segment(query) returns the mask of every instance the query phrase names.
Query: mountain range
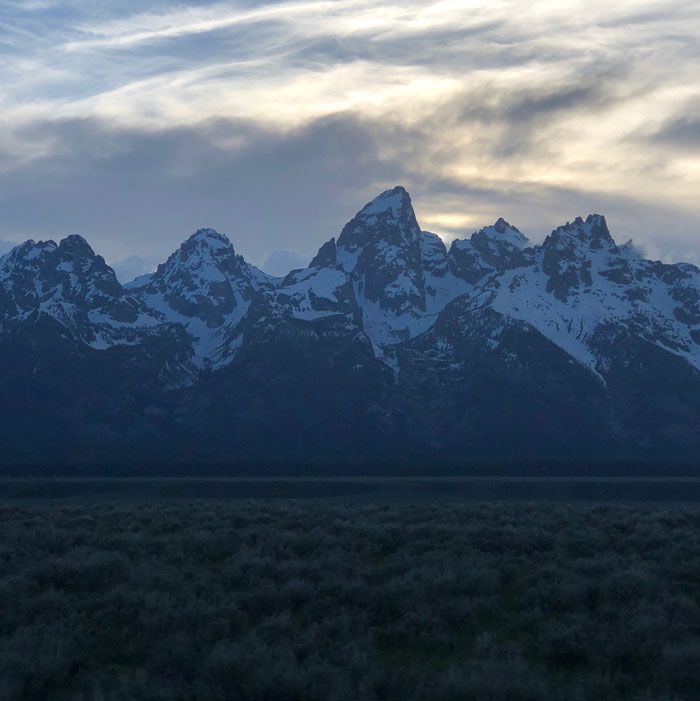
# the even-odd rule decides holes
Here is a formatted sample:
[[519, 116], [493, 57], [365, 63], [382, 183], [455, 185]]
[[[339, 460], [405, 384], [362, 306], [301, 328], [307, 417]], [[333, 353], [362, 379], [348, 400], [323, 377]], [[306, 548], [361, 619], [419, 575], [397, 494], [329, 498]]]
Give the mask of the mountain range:
[[227, 237], [211, 229], [199, 229], [153, 272], [124, 285], [82, 237], [73, 235], [59, 241], [26, 241], [0, 258], [0, 435], [4, 464], [77, 460], [137, 462], [184, 460], [228, 465], [283, 463], [306, 465], [423, 465], [428, 473], [478, 463], [529, 461], [693, 461], [700, 452], [700, 269], [686, 263], [669, 264], [645, 259], [632, 243], [616, 244], [603, 216], [595, 214], [559, 226], [538, 246], [503, 219], [447, 246], [439, 236], [420, 229], [407, 190], [397, 186], [372, 200], [333, 238], [324, 243], [308, 266], [278, 278], [264, 274], [238, 254]]

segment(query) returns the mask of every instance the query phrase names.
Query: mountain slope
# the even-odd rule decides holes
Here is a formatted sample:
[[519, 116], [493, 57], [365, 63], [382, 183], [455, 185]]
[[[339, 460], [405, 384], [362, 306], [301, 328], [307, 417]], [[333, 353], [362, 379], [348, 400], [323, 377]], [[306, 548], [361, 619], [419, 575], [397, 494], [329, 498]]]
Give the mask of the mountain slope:
[[195, 363], [200, 367], [215, 367], [224, 365], [231, 360], [236, 350], [236, 328], [247, 312], [252, 300], [261, 289], [271, 286], [275, 281], [237, 255], [227, 237], [211, 229], [200, 229], [187, 239], [154, 273], [140, 277], [127, 285], [128, 290], [153, 312], [174, 323], [181, 324], [191, 337]]
[[[644, 259], [631, 244], [617, 245], [600, 214], [566, 223], [536, 246], [504, 219], [446, 246], [439, 236], [420, 229], [408, 193], [399, 186], [377, 196], [320, 248], [308, 267], [271, 279], [238, 254], [227, 237], [208, 228], [195, 232], [153, 273], [121, 287], [113, 272], [80, 236], [70, 236], [59, 243], [27, 241], [0, 258], [0, 436], [8, 463], [32, 454], [62, 458], [109, 453], [135, 460], [261, 461], [274, 463], [455, 466], [493, 461], [630, 460], [693, 460], [700, 451], [700, 271], [689, 263], [672, 265]], [[38, 425], [44, 426], [45, 442], [33, 441]]]

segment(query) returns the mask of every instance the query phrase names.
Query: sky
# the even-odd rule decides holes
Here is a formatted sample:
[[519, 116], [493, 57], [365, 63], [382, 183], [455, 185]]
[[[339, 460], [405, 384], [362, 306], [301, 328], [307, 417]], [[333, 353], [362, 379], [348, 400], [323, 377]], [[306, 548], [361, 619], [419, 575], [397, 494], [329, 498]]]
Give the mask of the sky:
[[361, 206], [383, 190], [400, 183], [410, 191], [420, 225], [449, 239], [467, 235], [503, 216], [538, 243], [557, 225], [592, 212], [604, 213], [618, 242], [632, 238], [650, 257], [700, 263], [700, 3], [695, 0], [585, 0], [440, 0], [306, 0], [218, 2], [111, 0], [0, 0], [0, 251], [26, 238], [47, 239], [80, 232], [124, 280], [150, 270], [197, 228], [212, 227], [226, 234], [247, 259], [275, 274], [304, 264]]

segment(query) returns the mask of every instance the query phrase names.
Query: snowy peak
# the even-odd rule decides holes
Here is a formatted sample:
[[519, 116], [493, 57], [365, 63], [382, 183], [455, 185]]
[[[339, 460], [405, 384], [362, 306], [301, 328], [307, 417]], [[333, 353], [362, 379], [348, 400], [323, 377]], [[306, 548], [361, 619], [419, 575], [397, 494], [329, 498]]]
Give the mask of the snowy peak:
[[76, 235], [65, 237], [58, 245], [54, 241], [36, 242], [29, 240], [16, 247], [0, 260], [0, 284], [4, 288], [7, 298], [14, 300], [14, 314], [42, 307], [46, 309], [53, 303], [68, 303], [80, 306], [94, 306], [121, 295], [123, 290], [114, 273], [101, 256], [97, 256], [83, 237]]
[[239, 318], [255, 292], [269, 282], [270, 278], [236, 254], [233, 246], [228, 238], [212, 229], [200, 229], [192, 235], [152, 274], [139, 278], [127, 286], [169, 317], [168, 310], [174, 312], [175, 316], [196, 317], [211, 327], [221, 326], [234, 311]]
[[162, 328], [162, 319], [151, 312], [120, 285], [113, 271], [82, 237], [74, 235], [65, 238], [60, 243], [27, 241], [14, 249], [0, 260], [0, 325], [20, 324], [46, 316], [67, 329], [75, 338], [96, 349], [103, 349], [118, 345], [138, 345], [146, 336], [159, 333]]
[[453, 241], [449, 254], [449, 269], [456, 276], [470, 284], [475, 284], [487, 275], [527, 265], [531, 259], [530, 243], [526, 236], [502, 218], [498, 218], [494, 225], [483, 228], [473, 233], [469, 239]]
[[152, 278], [170, 281], [178, 277], [181, 281], [189, 275], [188, 284], [195, 285], [198, 280], [201, 285], [212, 282], [223, 281], [229, 276], [245, 276], [243, 259], [236, 254], [232, 244], [226, 236], [211, 229], [199, 229], [181, 244], [178, 250], [173, 253], [164, 264], [159, 265]]
[[542, 246], [542, 267], [545, 273], [549, 277], [548, 288], [559, 300], [565, 301], [574, 289], [593, 286], [592, 270], [608, 268], [616, 270], [620, 269], [621, 280], [632, 281], [626, 274], [627, 265], [611, 236], [605, 219], [602, 215], [592, 214], [587, 217], [585, 221], [580, 217], [557, 228], [546, 238]]
[[595, 250], [611, 247], [615, 245], [609, 230], [604, 216], [597, 214], [589, 214], [585, 221], [580, 217], [557, 228], [548, 236], [543, 245], [546, 248], [556, 248], [563, 249], [582, 246]]
[[510, 224], [503, 218], [499, 218], [494, 225], [482, 229], [473, 236], [482, 236], [487, 240], [496, 244], [502, 244], [520, 250], [527, 248], [530, 244], [529, 239], [516, 228]]
[[53, 240], [36, 242], [33, 240], [27, 240], [12, 249], [0, 258], [0, 281], [5, 280], [9, 278], [20, 270], [30, 267], [36, 269], [40, 266], [46, 255], [56, 250], [57, 245]]
[[385, 191], [361, 209], [357, 216], [363, 218], [368, 219], [372, 217], [386, 217], [397, 221], [405, 215], [414, 216], [410, 196], [403, 186], [397, 186], [393, 188]]
[[212, 228], [196, 230], [153, 274], [139, 278], [126, 286], [151, 312], [170, 322], [183, 326], [191, 340], [195, 364], [201, 367], [217, 367], [231, 361], [241, 340], [238, 328], [253, 300], [263, 290], [272, 287], [277, 281], [245, 261], [235, 250], [229, 239]]
[[339, 265], [347, 272], [352, 273], [362, 257], [365, 267], [369, 264], [372, 257], [379, 259], [380, 264], [391, 265], [396, 258], [403, 258], [406, 263], [420, 263], [420, 230], [411, 203], [410, 197], [404, 188], [399, 186], [382, 193], [363, 208], [343, 229], [337, 241]]
[[185, 243], [190, 242], [203, 247], [216, 249], [233, 247], [227, 236], [218, 232], [214, 229], [210, 228], [200, 228], [188, 238]]
[[340, 268], [351, 277], [356, 302], [362, 313], [364, 330], [375, 343], [375, 347], [396, 342], [415, 334], [415, 318], [426, 313], [425, 282], [423, 266], [422, 233], [416, 220], [409, 195], [403, 187], [396, 187], [382, 193], [359, 212], [343, 229], [337, 241], [337, 261]]

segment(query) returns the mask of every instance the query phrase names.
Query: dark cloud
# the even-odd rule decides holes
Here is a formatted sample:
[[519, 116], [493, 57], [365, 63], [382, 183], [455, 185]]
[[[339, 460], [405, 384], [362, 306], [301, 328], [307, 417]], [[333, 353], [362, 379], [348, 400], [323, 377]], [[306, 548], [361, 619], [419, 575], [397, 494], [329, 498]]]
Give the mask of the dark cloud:
[[338, 231], [355, 206], [375, 190], [393, 182], [401, 169], [382, 162], [372, 133], [353, 119], [325, 119], [299, 130], [287, 133], [268, 131], [246, 122], [221, 121], [154, 132], [134, 129], [113, 129], [95, 120], [75, 120], [36, 124], [17, 135], [31, 148], [32, 142], [52, 144], [50, 155], [0, 174], [0, 236], [9, 239], [58, 237], [70, 233], [84, 233], [105, 256], [116, 259], [135, 253], [146, 256], [165, 254], [196, 228], [209, 225], [231, 236], [235, 246], [255, 261], [263, 261], [272, 249], [313, 250], [316, 244]]
[[[94, 119], [39, 123], [17, 135], [26, 142], [50, 143], [49, 155], [0, 174], [0, 238], [11, 240], [30, 238], [59, 238], [70, 233], [82, 233], [109, 261], [123, 261], [116, 267], [123, 281], [164, 257], [195, 229], [209, 225], [229, 235], [239, 253], [273, 273], [284, 272], [282, 263], [273, 270], [282, 250], [313, 254], [322, 242], [337, 234], [348, 219], [380, 190], [401, 183], [410, 190], [419, 219], [429, 212], [462, 212], [484, 226], [502, 215], [538, 240], [558, 224], [593, 211], [607, 214], [617, 239], [657, 240], [659, 255], [690, 251], [698, 245], [688, 234], [700, 229], [698, 214], [602, 192], [486, 178], [458, 178], [445, 176], [442, 146], [430, 153], [433, 129], [439, 129], [440, 115], [411, 128], [383, 119], [372, 120], [348, 114], [317, 120], [295, 131], [272, 131], [243, 121], [223, 120], [157, 131], [113, 128]], [[288, 261], [288, 268], [305, 264], [309, 255]], [[437, 231], [457, 235], [469, 232], [441, 227]]]
[[685, 150], [700, 151], [700, 117], [697, 116], [697, 110], [693, 110], [692, 113], [672, 119], [665, 124], [658, 130], [652, 134], [652, 140], [663, 145]]
[[631, 93], [642, 94], [647, 86], [626, 84], [625, 68], [608, 66], [590, 66], [586, 78], [572, 77], [566, 80], [506, 89], [497, 85], [485, 85], [465, 90], [449, 104], [442, 108], [442, 117], [454, 125], [476, 125], [488, 127], [479, 131], [480, 142], [494, 158], [520, 158], [526, 153], [535, 151], [542, 155], [555, 150], [558, 145], [566, 147], [568, 143], [560, 144], [552, 135], [552, 126], [571, 116], [582, 117], [612, 109], [630, 98]]
[[563, 112], [582, 109], [587, 111], [598, 107], [602, 104], [609, 104], [613, 99], [613, 95], [609, 88], [604, 82], [596, 80], [587, 84], [564, 85], [556, 89], [547, 88], [509, 95], [501, 115], [509, 121], [520, 122], [538, 119]]

